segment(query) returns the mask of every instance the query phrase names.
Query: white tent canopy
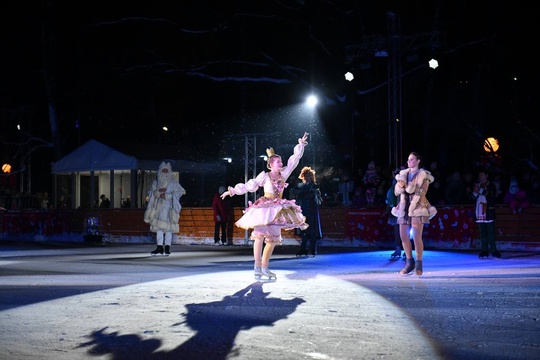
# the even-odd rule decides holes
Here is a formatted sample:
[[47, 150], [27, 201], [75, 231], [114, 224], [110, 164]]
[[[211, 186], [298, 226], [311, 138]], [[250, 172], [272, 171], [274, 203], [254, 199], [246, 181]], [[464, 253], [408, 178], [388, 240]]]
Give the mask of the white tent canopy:
[[[56, 178], [54, 199], [57, 200], [59, 195], [71, 198], [70, 204], [71, 208], [88, 207], [97, 207], [96, 199], [102, 194], [108, 195], [114, 208], [123, 206], [128, 196], [132, 199], [136, 199], [132, 206], [139, 207], [143, 204], [149, 184], [154, 177], [160, 163], [165, 160], [170, 162], [176, 177], [190, 175], [190, 179], [196, 177], [193, 181], [204, 186], [206, 174], [215, 177], [226, 173], [226, 165], [222, 162], [194, 162], [181, 159], [159, 158], [165, 151], [174, 157], [180, 153], [169, 151], [162, 146], [152, 146], [140, 144], [135, 147], [128, 148], [131, 155], [121, 152], [95, 140], [91, 140], [51, 165], [51, 172]], [[200, 199], [205, 198], [204, 187], [198, 186]], [[70, 175], [71, 180], [67, 181], [65, 176], [61, 178], [56, 175]], [[189, 180], [184, 176], [185, 181]]]
[[[95, 140], [91, 140], [86, 143], [53, 164], [52, 169], [52, 174], [88, 173], [92, 171], [108, 171], [113, 170], [118, 171], [133, 170], [156, 171], [159, 165], [164, 159], [160, 158], [154, 159], [143, 159], [139, 156], [134, 156], [123, 153]], [[223, 162], [205, 163], [194, 162], [180, 159], [169, 159], [166, 160], [170, 162], [174, 171], [182, 173], [200, 174], [211, 173], [217, 173], [225, 171], [225, 165]], [[143, 153], [140, 149], [136, 151]]]
[[52, 174], [65, 174], [81, 172], [117, 170], [138, 170], [138, 162], [136, 158], [132, 156], [126, 155], [111, 148], [95, 140], [91, 140], [86, 143], [61, 159], [54, 163], [52, 167]]

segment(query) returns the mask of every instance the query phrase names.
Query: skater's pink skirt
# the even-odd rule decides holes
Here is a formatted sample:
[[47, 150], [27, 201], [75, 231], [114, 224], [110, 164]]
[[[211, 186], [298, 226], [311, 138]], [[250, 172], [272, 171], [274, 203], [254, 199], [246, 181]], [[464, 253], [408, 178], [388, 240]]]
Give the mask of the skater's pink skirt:
[[253, 229], [259, 226], [276, 226], [282, 229], [289, 230], [296, 228], [305, 229], [309, 226], [305, 222], [305, 216], [303, 216], [301, 208], [296, 204], [295, 200], [289, 200], [278, 198], [271, 199], [266, 197], [260, 197], [244, 211], [244, 215], [234, 224], [239, 227], [245, 229]]

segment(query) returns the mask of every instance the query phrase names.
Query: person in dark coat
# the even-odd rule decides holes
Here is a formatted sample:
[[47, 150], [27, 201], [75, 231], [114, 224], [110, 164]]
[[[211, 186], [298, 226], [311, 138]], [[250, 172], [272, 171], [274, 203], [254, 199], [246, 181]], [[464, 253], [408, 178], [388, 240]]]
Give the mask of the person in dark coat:
[[307, 244], [310, 243], [310, 251], [313, 258], [317, 253], [317, 241], [322, 238], [322, 233], [320, 221], [319, 206], [322, 202], [321, 192], [316, 181], [316, 171], [308, 167], [303, 167], [299, 176], [303, 183], [297, 195], [298, 200], [302, 209], [302, 212], [306, 218], [306, 222], [309, 226], [308, 228], [301, 231], [302, 240], [301, 241], [301, 247], [299, 251], [296, 255], [299, 257], [303, 255], [308, 255]]
[[215, 226], [214, 231], [214, 240], [216, 246], [221, 245], [227, 245], [227, 233], [228, 211], [228, 206], [225, 200], [221, 198], [221, 194], [223, 194], [226, 190], [226, 186], [220, 186], [218, 192], [214, 194], [212, 205], [213, 210], [213, 214]]
[[103, 194], [100, 196], [101, 202], [99, 206], [101, 208], [110, 208], [110, 200]]
[[481, 246], [481, 251], [478, 258], [488, 258], [490, 250], [494, 258], [502, 258], [501, 253], [497, 250], [496, 241], [496, 232], [495, 228], [496, 212], [494, 206], [496, 194], [496, 188], [494, 183], [490, 181], [488, 172], [483, 170], [478, 173], [478, 180], [473, 189], [472, 196], [476, 202], [474, 214], [475, 221], [478, 227]]

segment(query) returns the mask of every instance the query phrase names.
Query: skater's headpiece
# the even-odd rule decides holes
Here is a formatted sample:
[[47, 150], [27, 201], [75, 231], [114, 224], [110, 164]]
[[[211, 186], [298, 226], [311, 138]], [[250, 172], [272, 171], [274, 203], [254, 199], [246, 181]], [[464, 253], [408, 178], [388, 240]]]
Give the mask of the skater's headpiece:
[[266, 151], [268, 157], [267, 162], [267, 168], [270, 169], [271, 169], [270, 165], [274, 158], [281, 158], [281, 156], [277, 154], [275, 154], [274, 150], [271, 146], [270, 148], [267, 148]]

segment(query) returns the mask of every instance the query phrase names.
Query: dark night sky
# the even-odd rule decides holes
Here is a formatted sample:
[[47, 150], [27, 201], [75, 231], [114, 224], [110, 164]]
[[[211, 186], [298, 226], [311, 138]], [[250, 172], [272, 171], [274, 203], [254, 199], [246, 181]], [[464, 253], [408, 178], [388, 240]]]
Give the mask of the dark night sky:
[[[388, 11], [399, 16], [399, 35], [404, 44], [402, 89], [403, 151], [418, 150], [449, 169], [470, 167], [482, 156], [482, 140], [487, 136], [499, 137], [504, 164], [511, 172], [527, 159], [537, 164], [539, 144], [536, 73], [531, 45], [537, 43], [538, 25], [530, 1], [453, 1], [101, 1], [54, 1], [12, 2], [0, 4], [3, 24], [0, 92], [2, 108], [2, 161], [17, 155], [12, 139], [18, 139], [16, 123], [38, 138], [53, 142], [48, 105], [54, 104], [57, 116], [60, 152], [63, 156], [91, 138], [112, 145], [122, 142], [181, 144], [189, 160], [216, 160], [235, 145], [226, 140], [228, 135], [280, 132], [276, 143], [291, 143], [309, 127], [297, 107], [312, 90], [323, 99], [318, 109], [321, 122], [311, 128], [317, 142], [332, 145], [332, 166], [353, 166], [363, 168], [371, 158], [384, 165], [388, 157], [388, 117], [387, 60], [362, 53], [352, 59], [346, 59], [346, 46], [366, 46], [376, 39], [388, 40]], [[32, 154], [35, 172], [47, 171], [55, 155], [51, 148], [38, 148]], [[438, 57], [441, 66], [435, 70], [420, 66], [432, 57]], [[437, 32], [439, 42], [429, 41], [419, 35]], [[347, 70], [355, 71], [356, 79], [348, 83], [343, 75]], [[407, 55], [417, 55], [419, 60], [408, 62]], [[160, 129], [165, 124], [171, 130], [166, 134]], [[418, 36], [414, 46], [407, 42]]]

